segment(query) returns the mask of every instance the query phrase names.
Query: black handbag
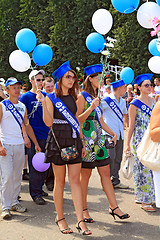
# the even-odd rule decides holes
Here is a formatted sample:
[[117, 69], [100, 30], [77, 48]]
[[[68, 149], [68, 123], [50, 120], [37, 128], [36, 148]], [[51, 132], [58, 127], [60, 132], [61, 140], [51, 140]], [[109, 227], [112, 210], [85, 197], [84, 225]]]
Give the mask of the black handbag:
[[78, 157], [79, 155], [78, 151], [75, 145], [73, 145], [69, 147], [63, 148], [61, 149], [59, 144], [57, 140], [52, 127], [51, 126], [51, 130], [56, 143], [61, 154], [61, 156], [62, 160], [67, 161], [73, 160], [74, 159]]

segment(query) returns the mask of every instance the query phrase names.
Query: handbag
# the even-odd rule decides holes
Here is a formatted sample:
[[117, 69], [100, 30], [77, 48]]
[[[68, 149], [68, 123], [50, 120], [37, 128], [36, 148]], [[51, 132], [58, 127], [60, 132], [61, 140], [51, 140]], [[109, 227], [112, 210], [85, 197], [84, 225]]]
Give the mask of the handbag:
[[137, 155], [141, 163], [146, 167], [154, 171], [160, 171], [160, 142], [153, 142], [151, 139], [149, 132], [149, 124], [148, 126], [141, 141], [138, 146], [137, 151]]
[[79, 155], [79, 154], [75, 145], [73, 145], [69, 147], [63, 148], [61, 149], [59, 144], [57, 140], [52, 127], [51, 126], [51, 130], [56, 143], [60, 151], [62, 160], [67, 161], [73, 160], [74, 159], [78, 157]]
[[129, 178], [130, 180], [133, 174], [134, 162], [134, 155], [129, 151], [125, 154], [124, 159], [125, 162], [124, 165], [122, 169], [123, 176], [127, 179], [129, 180]]

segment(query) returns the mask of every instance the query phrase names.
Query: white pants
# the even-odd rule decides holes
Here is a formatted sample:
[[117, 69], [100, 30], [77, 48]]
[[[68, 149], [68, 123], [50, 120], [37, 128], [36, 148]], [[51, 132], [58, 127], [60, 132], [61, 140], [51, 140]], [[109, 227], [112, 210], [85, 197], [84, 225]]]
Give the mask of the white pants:
[[160, 208], [160, 171], [153, 171], [153, 177], [155, 189], [155, 195], [156, 203], [156, 207]]
[[0, 184], [1, 200], [2, 210], [9, 209], [14, 205], [20, 202], [17, 199], [18, 196], [20, 192], [21, 186], [22, 174], [22, 170], [24, 166], [25, 158], [24, 148], [24, 144], [12, 145], [4, 144], [2, 145], [6, 148], [7, 154], [6, 156], [0, 156], [0, 174], [1, 180]]

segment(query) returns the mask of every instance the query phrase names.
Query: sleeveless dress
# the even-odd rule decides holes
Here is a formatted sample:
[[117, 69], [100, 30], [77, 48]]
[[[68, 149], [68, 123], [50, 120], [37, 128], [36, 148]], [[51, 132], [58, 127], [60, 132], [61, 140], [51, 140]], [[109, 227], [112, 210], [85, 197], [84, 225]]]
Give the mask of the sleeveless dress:
[[[110, 160], [107, 149], [105, 148], [104, 143], [105, 142], [104, 138], [102, 134], [102, 129], [98, 122], [95, 115], [95, 111], [92, 111], [91, 113], [82, 126], [82, 130], [85, 142], [86, 150], [86, 155], [82, 160], [82, 168], [87, 168], [91, 169], [95, 167], [106, 166], [104, 165], [110, 164]], [[86, 101], [85, 104], [84, 111], [88, 109], [89, 105]]]
[[152, 171], [144, 166], [142, 164], [139, 160], [136, 153], [138, 144], [139, 144], [150, 121], [150, 119], [149, 115], [144, 112], [140, 109], [138, 107], [137, 111], [135, 123], [135, 127], [133, 135], [132, 147], [134, 156], [135, 156], [134, 169], [134, 187], [136, 199], [138, 201], [146, 203], [150, 203], [154, 201], [155, 201], [155, 197], [154, 186]]
[[[67, 147], [69, 147], [75, 144], [79, 153], [79, 156], [75, 159], [68, 161], [66, 161], [62, 160], [59, 149], [56, 143], [52, 133], [51, 129], [50, 129], [47, 140], [45, 150], [46, 148], [45, 155], [45, 162], [48, 163], [48, 162], [53, 163], [56, 165], [61, 165], [70, 164], [81, 163], [82, 161], [81, 155], [82, 153], [82, 145], [80, 137], [73, 138], [73, 131], [71, 126], [63, 117], [54, 106], [54, 121], [52, 127], [53, 130], [61, 149]], [[75, 115], [77, 111], [77, 107], [75, 101], [71, 95], [66, 95], [68, 96], [64, 96], [60, 97], [61, 100], [67, 107], [72, 113], [74, 115]]]

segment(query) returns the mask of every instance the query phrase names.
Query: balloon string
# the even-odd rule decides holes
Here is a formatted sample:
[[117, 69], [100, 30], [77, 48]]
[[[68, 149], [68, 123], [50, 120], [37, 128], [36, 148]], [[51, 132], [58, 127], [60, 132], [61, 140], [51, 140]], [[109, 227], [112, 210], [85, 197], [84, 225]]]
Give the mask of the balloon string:
[[[40, 99], [39, 101], [39, 98], [36, 104], [37, 105], [33, 107], [33, 109], [30, 114], [27, 115], [27, 116], [30, 120], [31, 117], [37, 110], [39, 103]], [[36, 86], [36, 90], [38, 90], [38, 87], [37, 82], [34, 74], [34, 79]], [[34, 69], [31, 64], [31, 69], [34, 70]]]

